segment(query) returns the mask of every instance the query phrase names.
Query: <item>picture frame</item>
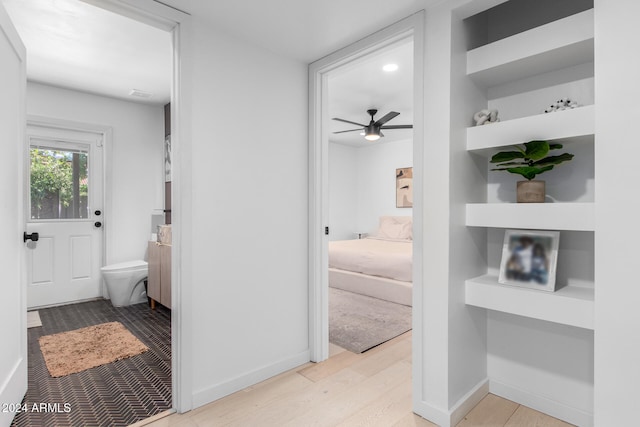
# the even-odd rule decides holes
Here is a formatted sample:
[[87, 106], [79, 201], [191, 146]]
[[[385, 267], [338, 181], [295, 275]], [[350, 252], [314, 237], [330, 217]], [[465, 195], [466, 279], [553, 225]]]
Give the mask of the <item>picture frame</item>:
[[396, 168], [396, 208], [412, 208], [413, 206], [413, 167]]
[[560, 233], [556, 231], [524, 230], [509, 230], [505, 231], [504, 241], [498, 283], [506, 285], [510, 285], [551, 292], [555, 292], [557, 259]]

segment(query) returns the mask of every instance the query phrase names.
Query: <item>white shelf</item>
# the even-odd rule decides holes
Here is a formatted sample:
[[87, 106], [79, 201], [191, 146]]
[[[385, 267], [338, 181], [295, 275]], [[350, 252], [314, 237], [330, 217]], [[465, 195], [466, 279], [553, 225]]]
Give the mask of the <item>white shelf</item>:
[[467, 53], [467, 75], [479, 84], [486, 87], [490, 87], [539, 74], [593, 61], [594, 57], [594, 13], [591, 9], [512, 36], [472, 50]]
[[555, 292], [548, 292], [499, 284], [495, 275], [485, 275], [465, 281], [466, 290], [465, 303], [469, 305], [512, 314], [537, 319], [594, 330], [594, 289], [586, 287], [567, 286]]
[[467, 128], [467, 150], [477, 150], [500, 147], [527, 142], [533, 140], [555, 140], [595, 134], [595, 109], [593, 105], [549, 113], [548, 113], [484, 125]]
[[505, 228], [538, 229], [556, 230], [595, 231], [595, 212], [594, 203], [471, 203], [466, 205], [466, 226]]

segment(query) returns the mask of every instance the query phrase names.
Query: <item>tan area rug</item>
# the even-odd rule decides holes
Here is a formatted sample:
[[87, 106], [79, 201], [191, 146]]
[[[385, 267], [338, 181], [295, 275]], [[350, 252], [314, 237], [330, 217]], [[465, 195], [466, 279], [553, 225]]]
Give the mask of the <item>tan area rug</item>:
[[52, 377], [59, 377], [79, 372], [95, 367], [110, 363], [143, 353], [149, 349], [119, 322], [110, 322], [66, 332], [44, 336], [39, 338], [40, 347], [44, 357], [46, 365]]

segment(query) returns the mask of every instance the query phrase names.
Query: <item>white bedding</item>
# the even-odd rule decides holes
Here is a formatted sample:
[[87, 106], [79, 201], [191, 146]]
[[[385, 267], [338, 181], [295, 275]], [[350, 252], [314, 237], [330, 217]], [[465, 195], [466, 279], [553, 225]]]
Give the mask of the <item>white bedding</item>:
[[335, 241], [329, 242], [329, 267], [344, 270], [370, 275], [383, 277], [408, 282], [412, 282], [412, 241], [408, 240], [403, 241], [377, 238], [366, 238], [354, 240]]

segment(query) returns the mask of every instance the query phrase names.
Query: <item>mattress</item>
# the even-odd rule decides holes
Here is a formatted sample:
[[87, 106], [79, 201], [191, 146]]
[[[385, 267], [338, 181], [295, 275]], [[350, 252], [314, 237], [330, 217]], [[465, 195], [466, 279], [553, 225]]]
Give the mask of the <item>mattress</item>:
[[354, 272], [408, 282], [412, 282], [412, 241], [387, 240], [376, 238], [367, 238], [354, 240], [335, 241], [329, 242], [329, 267]]

